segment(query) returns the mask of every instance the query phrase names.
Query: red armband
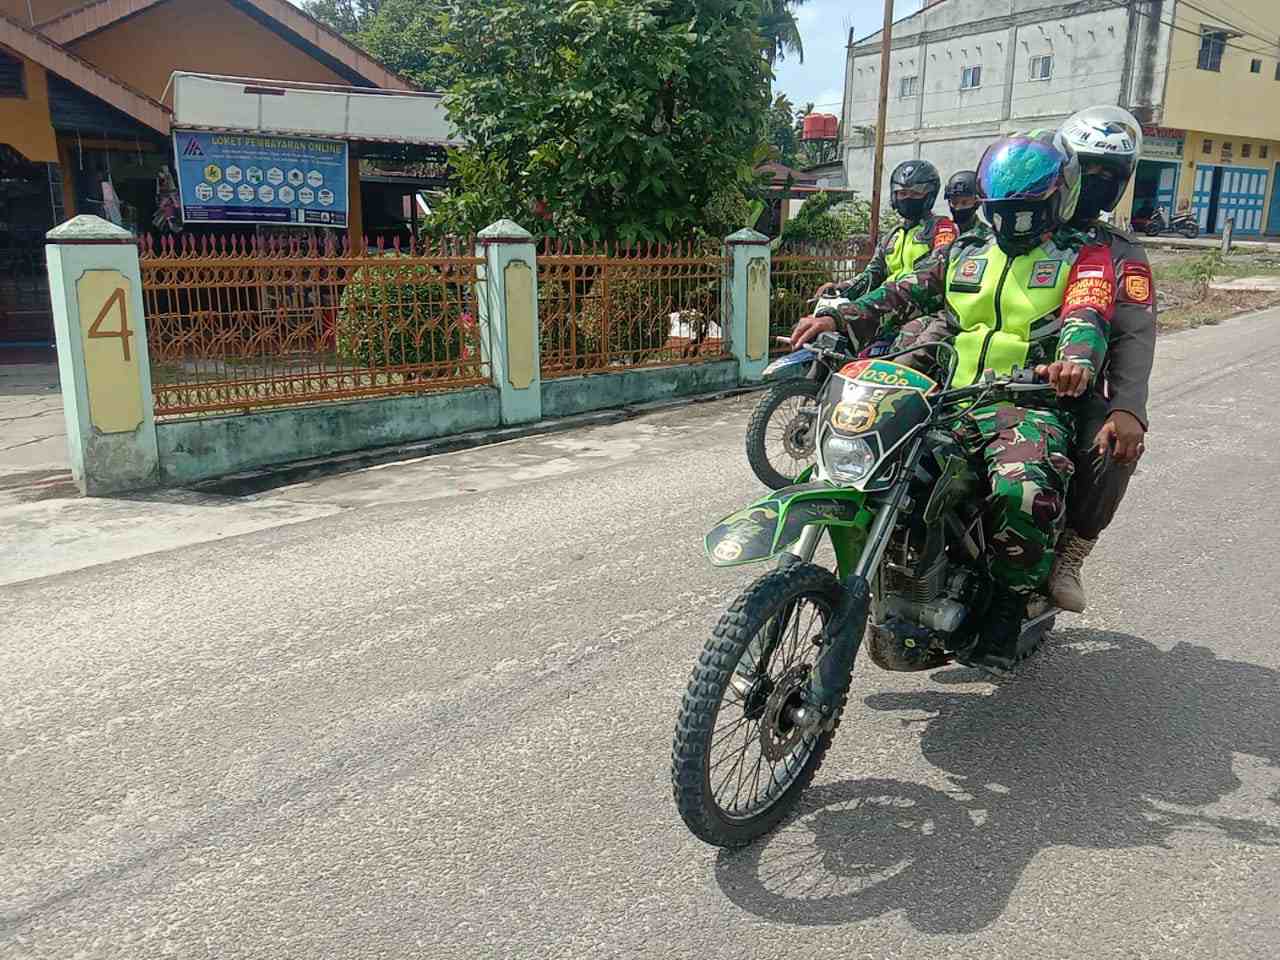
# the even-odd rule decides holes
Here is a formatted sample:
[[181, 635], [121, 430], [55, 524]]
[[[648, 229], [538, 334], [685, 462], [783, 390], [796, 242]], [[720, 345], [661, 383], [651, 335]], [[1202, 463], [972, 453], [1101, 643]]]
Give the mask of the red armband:
[[1093, 309], [1108, 323], [1113, 316], [1117, 292], [1115, 268], [1109, 248], [1101, 245], [1088, 245], [1082, 249], [1071, 271], [1064, 296], [1063, 313], [1079, 308]]

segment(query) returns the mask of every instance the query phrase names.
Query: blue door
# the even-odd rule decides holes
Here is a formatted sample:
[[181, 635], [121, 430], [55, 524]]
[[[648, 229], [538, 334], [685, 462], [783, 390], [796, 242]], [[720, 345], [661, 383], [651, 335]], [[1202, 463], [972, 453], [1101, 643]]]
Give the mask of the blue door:
[[1191, 205], [1192, 211], [1197, 218], [1202, 232], [1211, 232], [1208, 220], [1213, 190], [1213, 181], [1216, 167], [1212, 165], [1198, 164], [1195, 171]]
[[1209, 233], [1221, 233], [1228, 218], [1234, 219], [1235, 234], [1256, 235], [1262, 233], [1268, 175], [1266, 169], [1199, 164], [1196, 168], [1192, 196], [1192, 212], [1196, 216], [1202, 231]]
[[1271, 205], [1267, 233], [1272, 234], [1280, 234], [1280, 164], [1277, 164], [1273, 174]]
[[1174, 163], [1161, 164], [1155, 197], [1155, 203], [1157, 207], [1163, 209], [1168, 220], [1172, 219], [1174, 212], [1177, 189], [1178, 164]]
[[1263, 169], [1240, 167], [1227, 167], [1223, 169], [1216, 220], [1213, 232], [1221, 233], [1228, 218], [1234, 219], [1234, 232], [1243, 235], [1256, 235], [1262, 232], [1268, 173]]

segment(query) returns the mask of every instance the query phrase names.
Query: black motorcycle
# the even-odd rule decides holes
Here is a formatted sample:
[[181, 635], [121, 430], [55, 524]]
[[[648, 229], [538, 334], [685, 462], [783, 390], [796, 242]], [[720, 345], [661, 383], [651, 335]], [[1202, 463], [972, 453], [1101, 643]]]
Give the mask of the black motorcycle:
[[1162, 208], [1157, 208], [1145, 222], [1135, 222], [1135, 227], [1140, 227], [1147, 236], [1154, 237], [1168, 233], [1175, 233], [1189, 239], [1197, 237], [1200, 232], [1199, 220], [1191, 213], [1181, 214], [1168, 221]]

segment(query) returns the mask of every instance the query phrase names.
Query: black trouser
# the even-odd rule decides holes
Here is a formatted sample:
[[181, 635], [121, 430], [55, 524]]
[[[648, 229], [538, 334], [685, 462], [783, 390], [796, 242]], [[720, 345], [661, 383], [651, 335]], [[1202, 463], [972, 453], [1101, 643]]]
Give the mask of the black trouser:
[[1094, 439], [1107, 418], [1107, 406], [1100, 398], [1092, 398], [1075, 411], [1078, 427], [1073, 458], [1076, 469], [1068, 493], [1066, 528], [1086, 539], [1093, 540], [1110, 525], [1123, 498], [1135, 470], [1135, 464], [1121, 465], [1111, 460], [1104, 469], [1093, 445]]

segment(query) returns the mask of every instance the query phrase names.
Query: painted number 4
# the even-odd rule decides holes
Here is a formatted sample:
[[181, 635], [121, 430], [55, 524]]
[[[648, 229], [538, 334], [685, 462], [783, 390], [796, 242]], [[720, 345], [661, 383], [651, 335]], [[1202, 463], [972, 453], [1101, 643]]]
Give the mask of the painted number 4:
[[[135, 335], [128, 325], [126, 299], [126, 291], [122, 288], [116, 288], [101, 308], [87, 334], [88, 339], [120, 339], [123, 356], [123, 360], [127, 363], [131, 361], [130, 339]], [[117, 309], [119, 322], [119, 330], [104, 330], [103, 325], [112, 311], [113, 307]]]

